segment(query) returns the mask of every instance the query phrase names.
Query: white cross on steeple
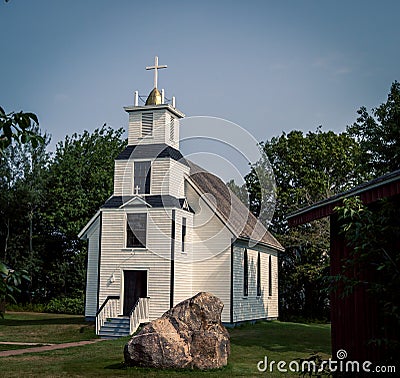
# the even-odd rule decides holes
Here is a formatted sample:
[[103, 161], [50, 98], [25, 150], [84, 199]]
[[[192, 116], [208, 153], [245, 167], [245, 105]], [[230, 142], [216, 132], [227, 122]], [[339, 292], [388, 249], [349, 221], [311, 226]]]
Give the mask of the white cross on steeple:
[[158, 65], [158, 56], [155, 56], [154, 66], [148, 66], [147, 65], [146, 70], [150, 70], [154, 69], [154, 88], [157, 88], [158, 78], [158, 69], [168, 68], [167, 67], [167, 65]]
[[134, 187], [135, 191], [135, 195], [139, 195], [139, 192], [140, 188], [137, 184], [135, 188]]

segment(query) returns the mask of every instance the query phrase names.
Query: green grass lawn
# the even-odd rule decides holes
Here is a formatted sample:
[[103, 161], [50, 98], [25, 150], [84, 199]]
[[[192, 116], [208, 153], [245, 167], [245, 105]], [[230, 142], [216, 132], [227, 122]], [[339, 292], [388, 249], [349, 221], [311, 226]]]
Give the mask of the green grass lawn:
[[[40, 353], [32, 353], [11, 357], [0, 357], [0, 377], [38, 376], [43, 377], [79, 376], [84, 377], [93, 376], [106, 377], [139, 376], [154, 377], [161, 376], [184, 377], [188, 375], [201, 377], [262, 376], [274, 377], [293, 376], [298, 378], [298, 374], [262, 373], [257, 372], [257, 362], [268, 356], [268, 360], [284, 360], [288, 362], [294, 359], [306, 357], [312, 353], [317, 352], [326, 358], [330, 355], [330, 326], [323, 324], [306, 324], [277, 322], [261, 322], [254, 325], [246, 325], [230, 330], [231, 338], [231, 353], [228, 366], [219, 370], [206, 372], [196, 371], [163, 371], [139, 368], [126, 368], [123, 363], [123, 348], [128, 338], [106, 341], [89, 345]], [[65, 315], [59, 316], [47, 314], [7, 314], [5, 320], [0, 320], [0, 341], [19, 341], [32, 342], [31, 336], [35, 342], [60, 342], [95, 338], [93, 328], [87, 327], [82, 318]], [[14, 339], [18, 335], [19, 340]]]
[[85, 322], [84, 317], [71, 315], [21, 312], [14, 312], [10, 313], [6, 313], [4, 319], [0, 319], [0, 341], [40, 343], [60, 343], [87, 340], [96, 338], [94, 325]]

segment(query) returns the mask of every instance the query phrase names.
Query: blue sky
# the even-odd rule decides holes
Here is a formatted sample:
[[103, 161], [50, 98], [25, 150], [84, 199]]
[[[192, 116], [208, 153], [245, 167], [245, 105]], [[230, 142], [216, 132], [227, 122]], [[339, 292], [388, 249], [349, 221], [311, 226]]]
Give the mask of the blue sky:
[[158, 54], [161, 64], [168, 64], [168, 69], [159, 72], [159, 88], [165, 88], [167, 96], [176, 95], [178, 108], [189, 116], [215, 116], [235, 122], [261, 141], [294, 129], [313, 130], [322, 123], [324, 130], [342, 131], [356, 119], [356, 111], [361, 106], [374, 107], [385, 101], [391, 82], [400, 79], [400, 34], [398, 26], [400, 1], [222, 1], [203, 1], [53, 0], [12, 0], [0, 3], [1, 67], [0, 103], [6, 111], [17, 110], [34, 111], [39, 117], [41, 127], [52, 135], [53, 145], [68, 134], [94, 129], [106, 123], [114, 128], [127, 127], [127, 115], [121, 107], [133, 104], [133, 91], [146, 95], [152, 90], [153, 75], [145, 69]]

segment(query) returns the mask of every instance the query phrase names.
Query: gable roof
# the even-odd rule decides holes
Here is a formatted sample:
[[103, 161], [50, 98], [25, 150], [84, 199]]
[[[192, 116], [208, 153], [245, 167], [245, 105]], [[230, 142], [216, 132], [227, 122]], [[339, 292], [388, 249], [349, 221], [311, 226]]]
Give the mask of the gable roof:
[[188, 160], [186, 160], [190, 168], [190, 175], [189, 180], [191, 180], [202, 194], [209, 194], [213, 196], [215, 200], [215, 211], [234, 233], [236, 237], [254, 242], [263, 244], [283, 252], [284, 248], [253, 214], [249, 210], [243, 203], [225, 184], [221, 179], [192, 162]]

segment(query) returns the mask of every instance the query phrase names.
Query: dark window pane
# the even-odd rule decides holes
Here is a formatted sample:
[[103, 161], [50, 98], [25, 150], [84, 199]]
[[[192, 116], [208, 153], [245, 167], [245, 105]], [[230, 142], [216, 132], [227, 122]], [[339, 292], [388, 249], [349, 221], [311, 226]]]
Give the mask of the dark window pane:
[[272, 263], [271, 254], [269, 257], [268, 275], [269, 292], [269, 296], [272, 296]]
[[185, 250], [186, 228], [186, 218], [182, 218], [182, 252], [186, 251]]
[[257, 296], [261, 296], [261, 265], [260, 256], [260, 252], [258, 252], [257, 265]]
[[130, 248], [135, 247], [139, 247], [143, 248], [146, 247], [146, 234], [147, 218], [147, 214], [127, 214], [127, 240], [126, 247]]
[[244, 255], [244, 259], [243, 270], [244, 268], [243, 275], [243, 294], [244, 296], [248, 296], [248, 256], [247, 251], [245, 248]]
[[136, 189], [138, 186], [138, 193], [141, 194], [150, 194], [150, 185], [151, 167], [151, 163], [150, 161], [147, 161], [143, 162], [135, 162], [134, 165], [134, 193], [136, 193]]

